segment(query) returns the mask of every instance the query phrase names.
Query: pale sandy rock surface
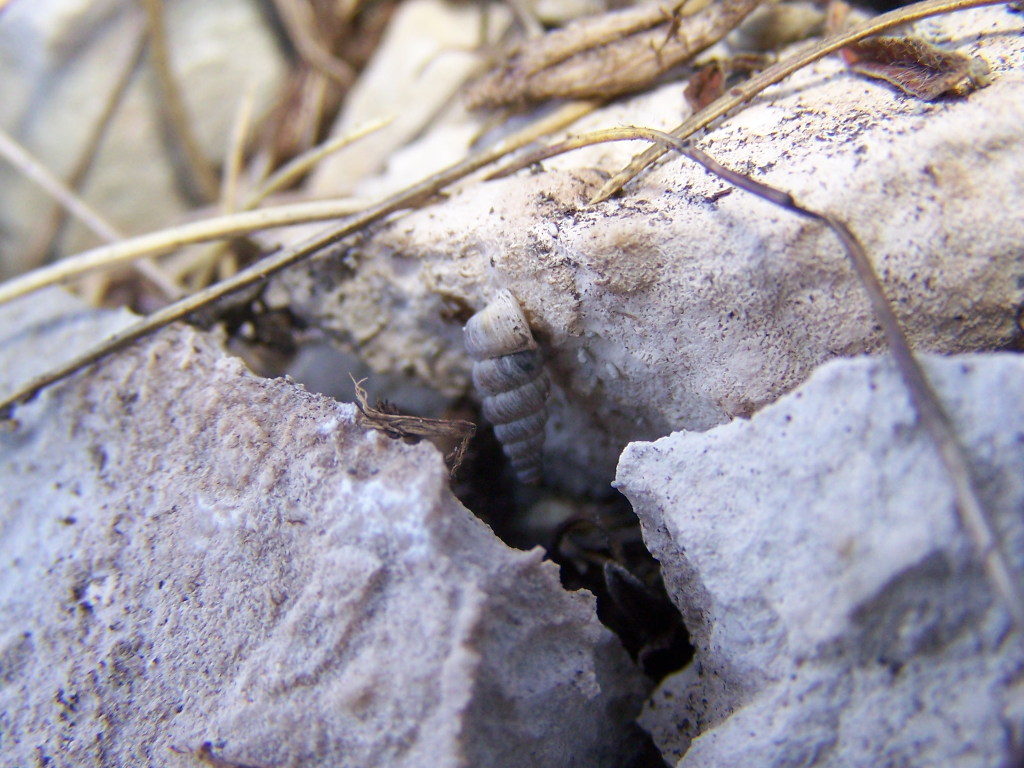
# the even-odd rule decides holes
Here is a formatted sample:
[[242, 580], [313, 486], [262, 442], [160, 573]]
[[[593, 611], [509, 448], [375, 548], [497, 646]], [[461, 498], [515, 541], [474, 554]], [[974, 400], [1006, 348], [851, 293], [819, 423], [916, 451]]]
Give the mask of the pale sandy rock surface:
[[[227, 766], [617, 766], [628, 764], [638, 744], [630, 725], [646, 688], [616, 639], [597, 623], [590, 594], [565, 592], [540, 551], [511, 551], [453, 498], [440, 453], [429, 444], [410, 445], [355, 426], [355, 407], [308, 393], [287, 380], [260, 380], [221, 350], [215, 338], [174, 326], [16, 410], [17, 426], [0, 434], [0, 628], [0, 747], [5, 765], [194, 766], [204, 741]], [[132, 319], [127, 315], [85, 310], [57, 291], [0, 309], [0, 389], [4, 390]]]
[[[680, 766], [1006, 766], [1024, 741], [1024, 641], [995, 597], [956, 513], [952, 491], [932, 444], [913, 416], [903, 386], [888, 360], [864, 358], [825, 365], [801, 388], [754, 416], [703, 433], [679, 432], [653, 443], [634, 443], [622, 454], [617, 482], [640, 516], [647, 545], [661, 564], [669, 593], [682, 610], [698, 652], [694, 666], [662, 685], [642, 720], [670, 758], [678, 758], [695, 737]], [[1024, 399], [1021, 389], [1024, 361], [1018, 354], [929, 358], [927, 368], [974, 463], [981, 493], [996, 517], [999, 536], [1019, 579], [1024, 571]]]
[[[606, 486], [621, 448], [630, 440], [653, 439], [675, 429], [703, 430], [755, 411], [800, 383], [825, 359], [880, 349], [881, 340], [861, 289], [833, 235], [674, 158], [639, 179], [622, 196], [590, 208], [586, 201], [642, 144], [597, 147], [545, 162], [543, 172], [466, 185], [438, 203], [400, 217], [341, 256], [336, 252], [285, 275], [274, 297], [323, 327], [379, 371], [407, 371], [449, 396], [467, 391], [470, 365], [460, 340], [460, 323], [504, 287], [516, 294], [547, 353], [555, 386], [547, 447], [550, 480], [590, 489]], [[1024, 220], [1013, 212], [1023, 192], [1024, 50], [1020, 16], [995, 6], [927, 22], [920, 27], [931, 39], [988, 61], [994, 83], [966, 98], [924, 103], [847, 72], [836, 58], [827, 59], [783, 83], [714, 130], [699, 145], [730, 166], [792, 193], [805, 205], [843, 217], [867, 247], [915, 347], [945, 353], [997, 349], [1015, 336], [1014, 316], [1024, 297]], [[574, 132], [632, 124], [670, 129], [687, 113], [679, 82], [618, 103], [573, 126]], [[465, 142], [467, 118], [480, 128], [490, 116], [438, 118], [436, 129], [392, 158], [395, 171], [377, 184], [394, 188], [413, 181], [416, 153], [429, 168], [440, 136]]]

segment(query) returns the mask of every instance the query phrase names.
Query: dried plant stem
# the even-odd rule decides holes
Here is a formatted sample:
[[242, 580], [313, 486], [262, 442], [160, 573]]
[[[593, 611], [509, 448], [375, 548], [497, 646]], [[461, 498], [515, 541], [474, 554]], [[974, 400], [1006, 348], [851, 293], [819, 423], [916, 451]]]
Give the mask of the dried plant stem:
[[256, 192], [246, 199], [244, 209], [251, 209], [274, 193], [291, 185], [324, 159], [351, 144], [387, 126], [394, 120], [393, 116], [376, 120], [356, 128], [344, 135], [332, 138], [304, 152], [276, 170], [262, 182]]
[[645, 139], [686, 156], [726, 182], [801, 216], [821, 222], [831, 229], [840, 241], [858, 278], [865, 289], [876, 318], [882, 327], [894, 359], [917, 415], [936, 447], [953, 487], [961, 522], [972, 540], [990, 581], [1019, 629], [1024, 629], [1024, 590], [1012, 571], [1000, 547], [991, 515], [980, 499], [969, 460], [957, 437], [951, 422], [912, 351], [872, 264], [861, 244], [845, 223], [833, 216], [811, 210], [796, 202], [791, 195], [724, 167], [705, 153], [690, 146], [676, 136], [652, 129], [630, 127], [593, 132], [575, 140], [576, 147], [609, 141]]
[[263, 209], [210, 218], [95, 248], [17, 277], [0, 284], [0, 304], [51, 285], [67, 282], [92, 272], [104, 269], [145, 256], [165, 253], [185, 245], [251, 233], [259, 230], [340, 218], [364, 207], [364, 203], [344, 201], [317, 201]]
[[[0, 155], [17, 168], [22, 175], [36, 183], [62, 207], [102, 240], [109, 242], [123, 241], [124, 235], [118, 229], [90, 207], [86, 202], [8, 135], [0, 129]], [[167, 296], [173, 298], [180, 297], [180, 288], [172, 281], [153, 262], [141, 261], [134, 265], [140, 274], [149, 280]], [[34, 274], [47, 271], [48, 267], [27, 274]], [[0, 289], [9, 284], [0, 284]]]
[[[8, 418], [14, 405], [28, 401], [46, 387], [63, 379], [137, 340], [175, 321], [185, 318], [197, 310], [224, 296], [255, 284], [386, 217], [392, 213], [418, 204], [458, 181], [544, 135], [564, 127], [593, 107], [588, 103], [580, 103], [561, 110], [538, 121], [493, 147], [474, 154], [442, 171], [414, 184], [352, 216], [342, 224], [328, 229], [290, 248], [262, 259], [231, 277], [157, 311], [110, 337], [83, 354], [33, 379], [0, 401], [0, 419]], [[168, 250], [181, 243], [169, 240], [164, 232], [148, 236], [157, 247], [147, 253]], [[0, 286], [0, 302], [13, 298], [9, 286], [19, 281], [10, 281]], [[236, 215], [232, 218], [265, 216], [270, 211], [256, 211]]]
[[185, 102], [170, 64], [170, 56], [165, 27], [163, 0], [143, 0], [149, 31], [151, 56], [161, 93], [161, 102], [165, 106], [174, 137], [179, 143], [179, 148], [188, 171], [186, 189], [204, 203], [209, 203], [217, 199], [218, 184], [216, 176], [202, 152], [194, 132]]
[[[966, 9], [998, 4], [1006, 0], [926, 0], [876, 17], [854, 28], [830, 36], [800, 53], [769, 68], [739, 85], [686, 120], [670, 133], [677, 138], [685, 139], [800, 69], [852, 43], [898, 26], [932, 16]], [[591, 200], [592, 204], [602, 202], [615, 194], [647, 167], [666, 153], [667, 149], [659, 145], [652, 147], [636, 157], [604, 185]]]
[[297, 2], [293, 0], [273, 0], [273, 5], [290, 41], [302, 58], [309, 66], [334, 80], [343, 87], [349, 87], [355, 79], [355, 72], [349, 64], [333, 55], [313, 33], [316, 25], [311, 4], [307, 2]]
[[[102, 110], [85, 142], [77, 160], [65, 183], [72, 190], [78, 190], [92, 166], [102, 141], [138, 69], [146, 49], [146, 37], [140, 30], [118, 78], [106, 99]], [[42, 264], [63, 227], [67, 211], [63, 206], [58, 205], [46, 213], [46, 222], [39, 226], [39, 235], [34, 237], [26, 249], [27, 254], [22, 263], [30, 268]]]
[[[221, 181], [219, 200], [219, 207], [222, 215], [229, 215], [238, 209], [238, 198], [245, 153], [245, 148], [255, 103], [255, 88], [253, 83], [249, 83], [243, 94], [233, 122], [228, 144]], [[237, 271], [235, 257], [230, 248], [230, 242], [221, 242], [206, 251], [195, 265], [196, 274], [192, 275], [192, 285], [204, 285], [210, 282], [215, 270], [218, 278], [222, 279]]]
[[[264, 180], [257, 190], [246, 198], [242, 207], [244, 211], [253, 209], [269, 195], [294, 182], [316, 164], [329, 155], [370, 134], [389, 123], [391, 119], [376, 121], [334, 138], [298, 156]], [[217, 265], [219, 279], [224, 279], [235, 272], [234, 268], [228, 268], [221, 260], [229, 245], [226, 241], [196, 258], [191, 259], [176, 272], [180, 276], [190, 273], [190, 282], [195, 289], [209, 284], [213, 266]], [[353, 204], [344, 213], [352, 213], [365, 206], [359, 204]], [[224, 205], [225, 213], [229, 213], [233, 210]]]
[[108, 242], [121, 239], [123, 235], [90, 206], [76, 193], [4, 131], [0, 130], [0, 155], [18, 170], [20, 174], [40, 187], [54, 200], [100, 239]]
[[245, 147], [252, 121], [256, 96], [254, 84], [250, 82], [244, 91], [233, 122], [222, 176], [219, 200], [221, 210], [225, 215], [237, 211], [240, 182], [245, 155]]

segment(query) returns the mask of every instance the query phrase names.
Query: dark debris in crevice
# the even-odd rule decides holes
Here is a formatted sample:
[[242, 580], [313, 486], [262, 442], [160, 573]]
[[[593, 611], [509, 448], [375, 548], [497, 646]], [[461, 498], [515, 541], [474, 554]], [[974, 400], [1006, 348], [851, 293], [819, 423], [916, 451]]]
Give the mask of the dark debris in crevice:
[[518, 485], [491, 427], [481, 426], [452, 485], [459, 500], [492, 528], [496, 535], [510, 546], [524, 550], [540, 545], [560, 568], [563, 586], [569, 590], [587, 589], [596, 596], [598, 618], [619, 637], [628, 653], [655, 683], [689, 663], [694, 655], [681, 615], [666, 593], [658, 564], [643, 544], [639, 523], [627, 500], [617, 492], [602, 499], [564, 498], [546, 489]]

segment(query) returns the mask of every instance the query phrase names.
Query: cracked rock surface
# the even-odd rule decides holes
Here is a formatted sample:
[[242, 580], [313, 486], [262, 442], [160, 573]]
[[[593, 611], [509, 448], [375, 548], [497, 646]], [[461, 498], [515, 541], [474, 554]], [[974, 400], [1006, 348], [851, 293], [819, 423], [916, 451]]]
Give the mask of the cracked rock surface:
[[[380, 372], [409, 372], [452, 397], [468, 390], [470, 363], [462, 347], [460, 325], [502, 288], [514, 292], [545, 349], [555, 389], [547, 431], [548, 481], [590, 490], [606, 487], [621, 449], [630, 441], [654, 439], [677, 429], [702, 430], [754, 412], [799, 384], [826, 359], [880, 350], [882, 342], [860, 285], [832, 233], [732, 187], [677, 158], [667, 159], [610, 201], [589, 207], [588, 199], [644, 145], [634, 142], [590, 148], [543, 162], [543, 171], [463, 186], [436, 204], [400, 216], [344, 254], [334, 252], [282, 276], [276, 300], [328, 331]], [[805, 206], [843, 218], [864, 243], [914, 347], [944, 353], [999, 349], [1015, 336], [1014, 314], [1024, 299], [1024, 219], [1012, 213], [1024, 187], [1022, 131], [1024, 120], [1024, 47], [1020, 17], [1000, 6], [949, 15], [918, 24], [918, 32], [937, 43], [986, 60], [994, 82], [966, 98], [924, 103], [846, 71], [837, 57], [827, 58], [775, 86], [697, 143], [720, 162], [792, 194]], [[422, 140], [394, 154], [391, 171], [364, 183], [375, 194], [405, 185], [437, 166], [437, 147], [465, 146], [489, 118], [456, 110], [438, 118]], [[571, 134], [628, 124], [670, 129], [689, 113], [678, 82], [611, 105], [572, 125]], [[318, 190], [329, 193], [328, 179], [319, 178]]]
[[[174, 326], [15, 410], [18, 425], [0, 435], [0, 559], [0, 735], [5, 764], [194, 766], [201, 751], [229, 766], [618, 766], [627, 764], [637, 751], [633, 721], [646, 687], [614, 636], [598, 624], [590, 594], [565, 592], [540, 551], [511, 551], [451, 496], [441, 455], [430, 444], [409, 445], [356, 426], [354, 407], [307, 393], [287, 380], [261, 380], [223, 352], [215, 338]], [[132, 316], [83, 309], [58, 291], [0, 309], [0, 385], [5, 389], [129, 321]]]
[[[957, 514], [952, 489], [933, 444], [915, 419], [895, 368], [883, 358], [828, 363], [798, 390], [754, 416], [703, 433], [679, 432], [655, 442], [630, 444], [619, 463], [617, 483], [639, 515], [647, 544], [660, 563], [670, 595], [682, 610], [696, 648], [695, 665], [662, 684], [642, 719], [666, 754], [684, 766], [976, 766], [1009, 765], [1024, 743], [1024, 640], [995, 596]], [[1024, 571], [1024, 401], [1021, 390], [1024, 362], [1018, 354], [929, 358], [927, 369], [971, 457], [982, 497], [995, 515], [997, 532], [1018, 579]]]

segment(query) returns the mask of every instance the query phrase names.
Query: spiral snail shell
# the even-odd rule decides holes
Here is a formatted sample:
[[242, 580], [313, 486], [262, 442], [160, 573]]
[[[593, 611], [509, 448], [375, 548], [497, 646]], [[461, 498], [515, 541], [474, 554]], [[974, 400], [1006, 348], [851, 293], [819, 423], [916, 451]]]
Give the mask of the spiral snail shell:
[[549, 390], [549, 381], [544, 370], [542, 354], [519, 304], [509, 290], [501, 290], [485, 308], [470, 318], [464, 329], [464, 338], [467, 351], [474, 361], [473, 372], [474, 385], [482, 397], [483, 416], [494, 425], [496, 435], [520, 482], [534, 484], [540, 480], [547, 413], [546, 402]]

